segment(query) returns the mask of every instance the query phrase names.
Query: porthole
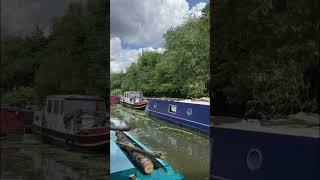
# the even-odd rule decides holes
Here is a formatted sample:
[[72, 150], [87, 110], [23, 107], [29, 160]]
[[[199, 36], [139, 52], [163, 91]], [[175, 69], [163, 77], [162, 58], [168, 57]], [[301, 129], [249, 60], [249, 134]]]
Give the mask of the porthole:
[[154, 103], [153, 107], [156, 109], [157, 107], [157, 103]]
[[187, 115], [190, 116], [192, 115], [192, 110], [193, 109], [189, 108], [187, 110]]
[[247, 166], [250, 170], [254, 171], [255, 170], [259, 170], [262, 164], [263, 159], [261, 151], [258, 149], [250, 149], [247, 154], [246, 163], [247, 161]]

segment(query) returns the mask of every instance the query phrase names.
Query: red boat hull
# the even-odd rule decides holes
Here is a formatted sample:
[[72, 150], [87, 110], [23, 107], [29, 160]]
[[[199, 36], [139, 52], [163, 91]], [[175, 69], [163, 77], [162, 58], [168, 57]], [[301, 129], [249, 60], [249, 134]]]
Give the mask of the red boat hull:
[[78, 148], [90, 150], [100, 150], [107, 151], [109, 148], [109, 141], [110, 137], [109, 134], [109, 130], [107, 127], [95, 128], [90, 129], [81, 131], [80, 133], [74, 134], [68, 134], [57, 131], [43, 127], [33, 125], [32, 130], [34, 133], [38, 134], [42, 137], [49, 142], [53, 142], [60, 145], [63, 145], [69, 148]]
[[9, 107], [1, 107], [0, 112], [0, 136], [2, 135], [6, 135], [10, 133], [24, 133], [25, 125], [24, 121], [23, 123], [23, 118], [21, 115], [20, 111], [14, 109]]
[[127, 107], [128, 107], [136, 109], [143, 109], [141, 110], [145, 109], [148, 103], [149, 102], [144, 101], [137, 103], [133, 104], [125, 103], [126, 102], [121, 102], [121, 104]]
[[110, 96], [110, 101], [111, 105], [119, 104], [120, 100], [120, 98], [116, 96]]

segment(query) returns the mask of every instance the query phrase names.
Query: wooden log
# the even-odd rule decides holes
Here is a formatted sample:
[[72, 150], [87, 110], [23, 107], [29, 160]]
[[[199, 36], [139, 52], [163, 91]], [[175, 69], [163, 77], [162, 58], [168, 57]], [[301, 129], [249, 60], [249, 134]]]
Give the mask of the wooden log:
[[128, 148], [132, 150], [143, 154], [149, 157], [154, 158], [165, 159], [164, 154], [163, 152], [149, 152], [139, 148], [138, 147], [129, 145], [125, 143], [119, 142], [116, 143], [123, 147]]
[[124, 126], [110, 126], [110, 130], [119, 131], [130, 131], [130, 127]]
[[154, 167], [154, 166], [151, 160], [146, 155], [135, 151], [131, 149], [133, 148], [128, 148], [128, 146], [130, 147], [134, 147], [136, 146], [132, 143], [131, 142], [122, 131], [116, 131], [117, 141], [127, 145], [127, 146], [123, 148], [128, 152], [132, 159], [132, 160], [136, 162], [136, 163], [139, 167], [144, 173], [149, 174], [153, 171]]

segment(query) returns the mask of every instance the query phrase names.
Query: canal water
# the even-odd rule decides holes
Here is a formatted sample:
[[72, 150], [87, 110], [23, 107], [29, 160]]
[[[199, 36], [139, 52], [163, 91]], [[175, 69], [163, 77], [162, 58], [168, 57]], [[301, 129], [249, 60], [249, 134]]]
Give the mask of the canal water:
[[131, 109], [121, 106], [121, 105], [111, 106], [111, 118], [120, 121], [121, 124], [130, 126], [131, 129], [130, 134], [132, 135], [149, 148], [155, 151], [161, 151], [166, 153], [166, 161], [172, 166], [175, 171], [184, 175], [186, 179], [195, 180], [193, 179], [202, 180], [210, 179], [210, 171], [209, 150], [210, 146], [208, 137], [190, 131], [148, 116], [144, 111]]
[[109, 170], [109, 159], [106, 155], [95, 153], [89, 153], [71, 152], [64, 149], [64, 148], [53, 145], [43, 143], [36, 135], [28, 134], [22, 135], [10, 135], [5, 139], [0, 139], [0, 155], [1, 153], [0, 162], [0, 180], [14, 180], [18, 179], [31, 180], [89, 180], [93, 179], [102, 180], [106, 180]]

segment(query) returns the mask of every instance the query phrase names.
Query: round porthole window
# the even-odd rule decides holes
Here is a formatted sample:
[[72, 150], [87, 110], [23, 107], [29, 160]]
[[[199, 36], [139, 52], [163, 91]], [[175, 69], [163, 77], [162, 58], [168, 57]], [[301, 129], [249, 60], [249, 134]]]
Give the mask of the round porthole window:
[[154, 103], [153, 107], [156, 109], [157, 107], [157, 103]]
[[261, 151], [258, 149], [250, 149], [247, 154], [247, 160], [246, 158], [247, 163], [247, 167], [251, 170], [253, 171], [256, 170], [260, 169], [260, 168], [262, 164], [263, 159]]
[[187, 110], [187, 115], [190, 116], [192, 115], [192, 110], [193, 109], [189, 108]]

